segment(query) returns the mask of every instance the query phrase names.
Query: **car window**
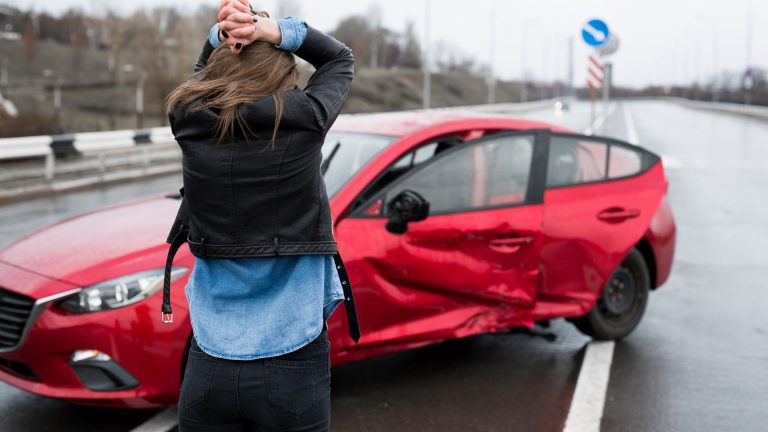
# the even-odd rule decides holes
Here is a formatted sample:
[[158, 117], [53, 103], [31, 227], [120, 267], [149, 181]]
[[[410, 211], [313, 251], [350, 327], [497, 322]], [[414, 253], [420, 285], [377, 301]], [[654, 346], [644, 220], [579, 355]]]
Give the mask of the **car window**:
[[451, 136], [449, 137], [442, 137], [432, 142], [423, 143], [418, 147], [406, 153], [398, 159], [391, 165], [358, 196], [353, 205], [353, 209], [355, 209], [369, 198], [373, 196], [390, 184], [411, 170], [430, 160], [432, 158], [453, 146], [463, 142], [460, 138]]
[[555, 187], [573, 185], [598, 181], [606, 179], [607, 151], [608, 145], [603, 142], [591, 141], [580, 138], [553, 136], [550, 142], [547, 177], [547, 187]]
[[323, 175], [329, 197], [334, 196], [348, 180], [368, 163], [372, 158], [397, 139], [398, 137], [358, 133], [329, 132], [321, 149], [325, 170]]
[[412, 164], [417, 165], [427, 161], [432, 158], [436, 154], [436, 150], [438, 147], [438, 143], [434, 142], [423, 146], [418, 148], [414, 153]]
[[[524, 202], [527, 189], [533, 150], [534, 137], [517, 135], [500, 137], [466, 145], [430, 163], [385, 191], [382, 197], [382, 204], [388, 202], [403, 190], [408, 189], [420, 193], [430, 204], [430, 214], [440, 214], [473, 210], [486, 207], [520, 204]], [[376, 214], [381, 214], [387, 205], [376, 205]]]
[[642, 165], [643, 157], [641, 153], [635, 150], [621, 146], [613, 145], [610, 150], [608, 177], [611, 178], [617, 178], [629, 176], [639, 173], [642, 169]]

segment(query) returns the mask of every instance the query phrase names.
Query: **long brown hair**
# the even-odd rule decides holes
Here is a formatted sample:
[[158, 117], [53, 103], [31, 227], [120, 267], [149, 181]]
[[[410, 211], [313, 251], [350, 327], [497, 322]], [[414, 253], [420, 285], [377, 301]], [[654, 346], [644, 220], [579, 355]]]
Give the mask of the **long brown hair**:
[[284, 109], [284, 93], [297, 85], [299, 77], [296, 61], [291, 53], [276, 48], [272, 43], [258, 41], [242, 48], [241, 52], [236, 55], [231, 53], [229, 45], [223, 44], [213, 51], [205, 68], [172, 91], [167, 98], [167, 108], [168, 114], [178, 108], [184, 107], [199, 99], [201, 103], [189, 110], [193, 112], [211, 108], [220, 110], [216, 133], [219, 143], [234, 136], [235, 121], [243, 131], [250, 131], [238, 112], [238, 106], [243, 103], [247, 103], [271, 96], [275, 104], [275, 123], [272, 138], [274, 144]]

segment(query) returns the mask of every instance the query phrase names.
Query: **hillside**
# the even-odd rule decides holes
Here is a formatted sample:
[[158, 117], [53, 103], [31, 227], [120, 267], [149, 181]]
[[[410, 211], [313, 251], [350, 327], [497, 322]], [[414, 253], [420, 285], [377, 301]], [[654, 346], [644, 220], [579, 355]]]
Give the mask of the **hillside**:
[[[37, 44], [33, 58], [27, 57], [19, 41], [0, 40], [0, 59], [7, 59], [9, 84], [1, 93], [15, 103], [21, 115], [13, 120], [0, 114], [0, 136], [64, 133], [132, 128], [138, 126], [135, 111], [135, 75], [124, 71], [119, 74], [109, 72], [109, 51], [91, 47], [75, 50], [70, 46], [48, 41]], [[388, 111], [421, 108], [422, 74], [417, 70], [370, 69], [358, 68], [349, 99], [344, 108], [344, 113]], [[436, 107], [478, 104], [487, 102], [486, 78], [457, 73], [433, 75], [432, 105]], [[161, 100], [174, 84], [183, 80], [183, 75], [175, 79], [166, 78], [170, 84], [166, 87], [148, 85], [145, 91], [145, 108], [144, 127], [162, 126], [167, 123]], [[497, 102], [520, 101], [519, 83], [501, 82], [497, 86]], [[62, 111], [59, 119], [53, 109], [53, 86], [58, 76], [62, 83]], [[130, 64], [133, 60], [127, 52], [122, 64]]]

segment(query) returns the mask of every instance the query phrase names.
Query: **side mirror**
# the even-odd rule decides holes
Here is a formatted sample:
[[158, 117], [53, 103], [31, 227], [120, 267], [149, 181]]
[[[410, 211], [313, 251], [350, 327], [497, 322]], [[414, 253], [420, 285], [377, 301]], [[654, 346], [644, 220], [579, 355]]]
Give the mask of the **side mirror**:
[[402, 234], [407, 231], [409, 222], [414, 222], [426, 219], [429, 213], [429, 203], [423, 196], [412, 190], [403, 190], [387, 204], [387, 212], [389, 219], [386, 225], [386, 229], [393, 234]]

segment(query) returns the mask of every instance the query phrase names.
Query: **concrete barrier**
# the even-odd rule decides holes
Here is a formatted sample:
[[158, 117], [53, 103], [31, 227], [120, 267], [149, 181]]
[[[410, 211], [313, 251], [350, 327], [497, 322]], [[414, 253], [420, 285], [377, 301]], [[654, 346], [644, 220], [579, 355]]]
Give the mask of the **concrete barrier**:
[[718, 102], [696, 101], [679, 98], [671, 98], [672, 101], [689, 108], [712, 111], [728, 114], [746, 116], [762, 120], [768, 120], [768, 107], [762, 106], [748, 105], [732, 103]]

